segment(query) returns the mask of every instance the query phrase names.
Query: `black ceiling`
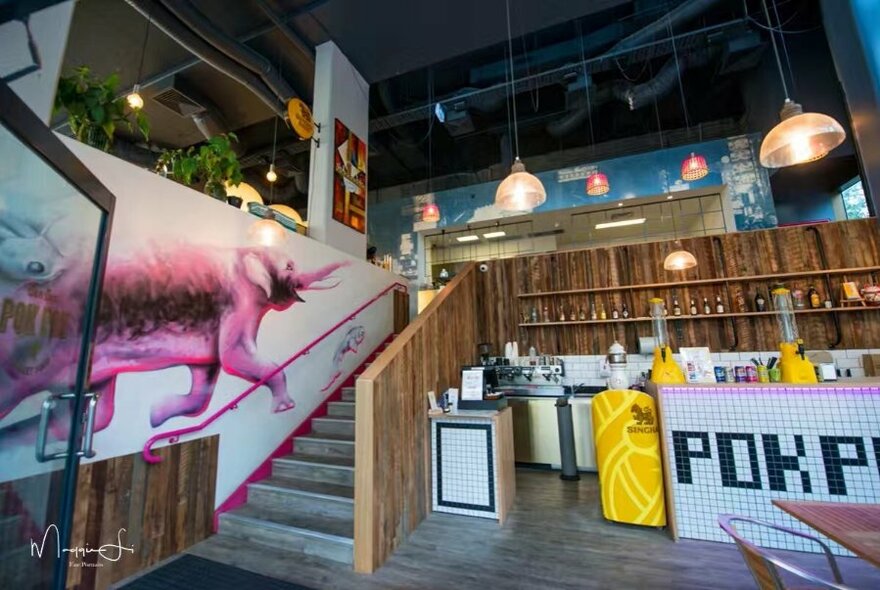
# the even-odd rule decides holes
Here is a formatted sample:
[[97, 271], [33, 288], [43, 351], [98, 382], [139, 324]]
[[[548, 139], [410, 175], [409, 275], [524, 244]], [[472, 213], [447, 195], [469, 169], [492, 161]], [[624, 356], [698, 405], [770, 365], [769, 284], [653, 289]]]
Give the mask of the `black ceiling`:
[[[333, 39], [371, 84], [370, 187], [376, 189], [447, 176], [447, 184], [474, 182], [502, 174], [511, 157], [506, 95], [507, 44], [504, 0], [244, 0], [237, 2], [173, 0], [193, 5], [212, 25], [265, 58], [299, 97], [312, 102], [313, 60], [286, 37], [264, 11], [265, 6], [310, 48]], [[675, 32], [689, 117], [694, 134], [713, 129], [729, 133], [731, 120], [748, 127], [751, 106], [745, 81], [771, 66], [759, 1], [732, 0], [510, 0], [521, 150], [525, 157], [562, 153], [600, 144], [637, 146], [634, 139], [686, 128], [678, 82], [631, 111], [620, 93], [633, 88], [641, 92], [673, 62], [667, 21]], [[145, 13], [157, 16], [169, 6], [166, 0], [80, 0], [76, 7], [65, 59], [67, 69], [84, 63], [100, 74], [119, 72], [124, 89], [141, 80], [156, 147], [187, 146], [205, 139], [194, 123], [150, 99], [170, 84], [208, 106], [222, 128], [238, 133], [249, 182], [260, 184], [270, 150], [275, 124], [271, 109], [250, 90], [196, 58], [153, 23], [139, 69], [147, 28]], [[282, 123], [278, 130], [281, 197], [296, 206], [304, 204], [308, 151]], [[824, 47], [817, 0], [776, 0], [785, 30], [807, 31]], [[594, 103], [591, 117], [582, 116], [585, 97], [581, 50], [587, 59]], [[458, 119], [441, 124], [429, 113], [438, 101]], [[136, 149], [120, 154], [135, 160]], [[772, 88], [763, 99], [777, 100]], [[129, 3], [147, 8], [139, 13]]]

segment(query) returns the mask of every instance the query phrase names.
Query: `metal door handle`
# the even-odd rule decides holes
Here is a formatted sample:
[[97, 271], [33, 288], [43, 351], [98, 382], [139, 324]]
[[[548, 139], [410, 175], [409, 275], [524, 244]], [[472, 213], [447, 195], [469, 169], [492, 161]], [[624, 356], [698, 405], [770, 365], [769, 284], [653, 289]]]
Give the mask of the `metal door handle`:
[[83, 395], [88, 399], [87, 406], [85, 427], [83, 432], [81, 449], [77, 454], [82, 457], [90, 458], [94, 457], [96, 453], [93, 448], [93, 440], [96, 410], [98, 399], [98, 395], [94, 393], [87, 393]]
[[[63, 451], [47, 454], [46, 449], [48, 442], [48, 431], [51, 411], [56, 408], [59, 402], [69, 402], [75, 400], [75, 394], [71, 393], [52, 394], [44, 400], [41, 406], [41, 411], [36, 443], [36, 461], [41, 462], [47, 462], [68, 457], [68, 451]], [[94, 457], [96, 453], [92, 450], [95, 418], [98, 396], [94, 393], [85, 393], [84, 398], [88, 399], [88, 403], [81, 449], [76, 452], [76, 456]]]

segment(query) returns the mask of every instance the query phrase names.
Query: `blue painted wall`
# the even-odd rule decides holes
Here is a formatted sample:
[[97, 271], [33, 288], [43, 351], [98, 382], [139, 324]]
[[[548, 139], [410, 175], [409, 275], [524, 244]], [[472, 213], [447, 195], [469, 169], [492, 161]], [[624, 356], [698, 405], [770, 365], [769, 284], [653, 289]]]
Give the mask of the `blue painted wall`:
[[[533, 212], [540, 212], [649, 197], [671, 192], [726, 184], [739, 231], [777, 226], [777, 218], [766, 170], [758, 164], [759, 135], [739, 136], [596, 162], [537, 174], [547, 191], [547, 201]], [[423, 263], [423, 256], [418, 250], [418, 231], [435, 228], [458, 227], [470, 223], [483, 222], [513, 216], [494, 207], [494, 197], [498, 182], [497, 181], [370, 205], [368, 228], [369, 244], [377, 246], [379, 255], [391, 253], [396, 262], [398, 272], [411, 279], [420, 279], [419, 269]], [[710, 172], [704, 179], [688, 183], [680, 179], [681, 163], [693, 151], [706, 157]], [[606, 173], [612, 190], [602, 197], [592, 197], [585, 194], [585, 179], [596, 170]], [[438, 204], [442, 217], [438, 223], [426, 224], [421, 221], [420, 213], [423, 205], [432, 201]]]

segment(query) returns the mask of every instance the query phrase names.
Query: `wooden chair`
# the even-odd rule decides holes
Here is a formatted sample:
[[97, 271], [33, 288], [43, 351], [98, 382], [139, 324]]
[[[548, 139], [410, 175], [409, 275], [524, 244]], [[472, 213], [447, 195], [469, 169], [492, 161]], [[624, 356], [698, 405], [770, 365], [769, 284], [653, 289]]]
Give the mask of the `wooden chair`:
[[[844, 586], [842, 576], [836, 561], [828, 546], [816, 537], [779, 525], [736, 515], [726, 514], [719, 516], [718, 522], [721, 528], [734, 539], [760, 590], [805, 590], [809, 588], [840, 590], [851, 590], [849, 586]], [[733, 522], [744, 522], [802, 538], [820, 545], [827, 559], [835, 582], [829, 581], [783, 560], [745, 539], [735, 528]], [[787, 586], [783, 583], [781, 572], [785, 571], [803, 580], [810, 586]]]

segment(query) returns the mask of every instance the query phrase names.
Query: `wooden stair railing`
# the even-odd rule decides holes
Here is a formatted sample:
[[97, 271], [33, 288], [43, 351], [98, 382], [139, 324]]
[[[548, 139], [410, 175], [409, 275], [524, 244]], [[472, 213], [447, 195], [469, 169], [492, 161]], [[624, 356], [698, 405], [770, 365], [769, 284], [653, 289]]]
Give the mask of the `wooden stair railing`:
[[434, 391], [438, 394], [459, 383], [461, 366], [471, 364], [477, 353], [477, 303], [478, 275], [473, 262], [463, 269], [399, 335], [356, 381], [354, 567], [357, 572], [370, 573], [380, 567], [393, 552], [431, 511], [431, 464], [426, 392]]

